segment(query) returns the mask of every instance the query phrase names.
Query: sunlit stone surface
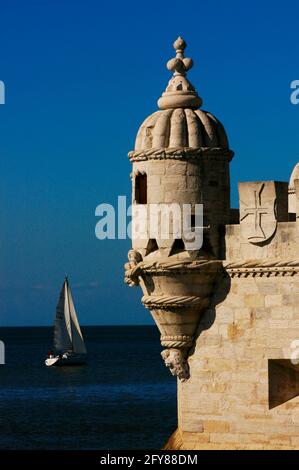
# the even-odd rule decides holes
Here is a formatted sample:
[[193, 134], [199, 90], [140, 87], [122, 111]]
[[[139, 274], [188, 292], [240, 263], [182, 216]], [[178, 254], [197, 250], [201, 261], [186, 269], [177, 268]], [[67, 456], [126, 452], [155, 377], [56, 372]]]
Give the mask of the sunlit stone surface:
[[132, 198], [135, 205], [142, 204], [147, 210], [151, 203], [203, 204], [204, 216], [204, 244], [197, 250], [188, 250], [184, 238], [177, 241], [171, 232], [167, 239], [153, 239], [150, 235], [134, 238], [125, 269], [125, 281], [132, 286], [140, 285], [143, 293], [142, 302], [151, 313], [161, 333], [162, 357], [171, 373], [178, 377], [178, 429], [165, 446], [169, 449], [299, 449], [299, 405], [298, 370], [295, 357], [299, 356], [299, 253], [298, 244], [299, 222], [299, 169], [295, 167], [290, 183], [262, 181], [239, 184], [240, 210], [230, 208], [229, 164], [233, 156], [223, 126], [212, 114], [201, 109], [202, 101], [185, 74], [194, 65], [192, 60], [184, 57], [185, 41], [179, 37], [174, 44], [176, 56], [166, 64], [173, 76], [158, 102], [159, 109], [145, 120], [138, 131], [134, 150], [128, 154], [132, 165]]

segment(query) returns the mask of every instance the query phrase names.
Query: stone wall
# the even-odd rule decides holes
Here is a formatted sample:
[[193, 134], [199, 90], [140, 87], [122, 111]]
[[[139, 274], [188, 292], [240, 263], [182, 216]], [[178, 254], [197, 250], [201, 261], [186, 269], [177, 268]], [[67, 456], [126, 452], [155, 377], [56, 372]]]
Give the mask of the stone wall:
[[[299, 339], [299, 276], [256, 276], [251, 273], [246, 277], [231, 277], [227, 275], [222, 279], [214, 297], [212, 307], [204, 313], [200, 323], [199, 334], [193, 354], [189, 358], [190, 378], [187, 382], [178, 384], [178, 418], [182, 441], [181, 448], [219, 448], [220, 445], [229, 448], [272, 448], [278, 445], [293, 448], [299, 447], [299, 398], [289, 399], [299, 392], [299, 388], [294, 381], [299, 373], [289, 360], [292, 351], [291, 342]], [[278, 405], [270, 409], [269, 389], [277, 395]], [[293, 370], [294, 380], [285, 381], [285, 371]], [[274, 372], [270, 367], [274, 364]]]

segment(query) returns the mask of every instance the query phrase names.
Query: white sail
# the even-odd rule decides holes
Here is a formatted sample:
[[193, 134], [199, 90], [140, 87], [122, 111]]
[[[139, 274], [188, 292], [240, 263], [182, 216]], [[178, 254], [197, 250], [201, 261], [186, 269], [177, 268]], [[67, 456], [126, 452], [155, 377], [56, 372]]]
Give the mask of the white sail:
[[62, 353], [69, 351], [79, 354], [86, 354], [86, 350], [83, 338], [77, 317], [71, 293], [67, 279], [66, 279], [61, 290], [59, 299], [56, 310], [56, 317], [54, 327], [54, 348], [57, 352]]
[[68, 292], [69, 310], [71, 326], [73, 351], [78, 354], [85, 354], [87, 353], [86, 349], [81, 330], [79, 324], [73, 301], [71, 291], [68, 285]]

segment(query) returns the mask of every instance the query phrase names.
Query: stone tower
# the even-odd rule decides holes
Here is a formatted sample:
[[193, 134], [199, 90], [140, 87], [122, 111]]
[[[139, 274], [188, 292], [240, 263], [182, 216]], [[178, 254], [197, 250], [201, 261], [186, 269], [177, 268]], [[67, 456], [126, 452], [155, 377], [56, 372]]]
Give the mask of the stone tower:
[[[226, 135], [222, 125], [213, 115], [200, 109], [202, 102], [195, 89], [186, 77], [186, 72], [193, 66], [193, 60], [184, 57], [185, 42], [180, 36], [173, 45], [176, 52], [176, 57], [167, 62], [167, 68], [174, 74], [158, 102], [159, 109], [145, 120], [138, 131], [134, 150], [128, 154], [133, 165], [132, 180], [133, 207], [138, 210], [134, 215], [135, 223], [141, 226], [145, 219], [150, 220], [150, 208], [155, 205], [167, 207], [176, 204], [181, 210], [187, 203], [190, 208], [191, 222], [196, 204], [203, 204], [203, 219], [204, 229], [203, 244], [189, 251], [185, 236], [177, 237], [174, 232], [174, 226], [170, 224], [168, 236], [152, 237], [149, 227], [133, 238], [133, 250], [129, 251], [126, 279], [130, 285], [141, 282], [144, 295], [142, 301], [146, 308], [150, 309], [161, 333], [161, 344], [168, 348], [162, 354], [167, 366], [182, 380], [189, 377], [188, 365], [186, 361], [188, 350], [192, 346], [201, 311], [206, 306], [218, 272], [221, 267], [220, 259], [224, 256], [223, 230], [230, 217], [229, 163], [233, 155], [229, 149]], [[182, 213], [172, 213], [173, 220], [183, 225]], [[161, 228], [164, 217], [162, 213], [156, 221], [156, 226]], [[202, 286], [199, 293], [198, 284]]]
[[[162, 357], [172, 373], [178, 377], [178, 429], [165, 447], [170, 449], [255, 448], [299, 448], [299, 354], [299, 252], [298, 248], [299, 220], [299, 191], [298, 166], [293, 172], [290, 184], [272, 181], [239, 183], [240, 210], [230, 208], [229, 165], [232, 155], [223, 126], [213, 115], [200, 109], [202, 100], [186, 77], [186, 73], [192, 66], [192, 60], [183, 56], [186, 44], [181, 37], [174, 42], [176, 57], [167, 63], [167, 68], [173, 72], [173, 76], [158, 102], [159, 110], [147, 118], [138, 131], [134, 150], [128, 154], [134, 168], [132, 174], [134, 222], [144, 229], [135, 232], [124, 279], [131, 286], [140, 285], [143, 293], [142, 302], [150, 311], [161, 333]], [[165, 206], [175, 204], [181, 209], [187, 204], [191, 205], [191, 227], [196, 204], [203, 204], [202, 243], [191, 249], [184, 233], [179, 237], [173, 228], [166, 237], [153, 236], [148, 223], [152, 205]], [[172, 223], [177, 219], [183, 225], [182, 212], [172, 212]], [[163, 222], [163, 217], [155, 219], [158, 228]]]

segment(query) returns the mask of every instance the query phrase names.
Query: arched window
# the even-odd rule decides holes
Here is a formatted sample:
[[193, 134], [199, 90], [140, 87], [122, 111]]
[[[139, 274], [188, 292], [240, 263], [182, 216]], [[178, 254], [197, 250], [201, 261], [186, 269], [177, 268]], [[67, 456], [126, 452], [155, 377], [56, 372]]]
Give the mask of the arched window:
[[135, 200], [137, 204], [147, 204], [147, 176], [144, 172], [143, 174], [139, 173], [138, 173], [135, 178]]

